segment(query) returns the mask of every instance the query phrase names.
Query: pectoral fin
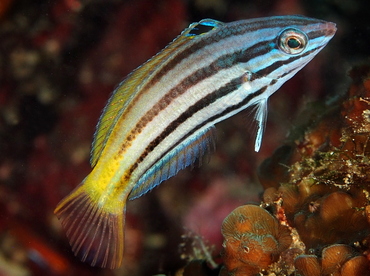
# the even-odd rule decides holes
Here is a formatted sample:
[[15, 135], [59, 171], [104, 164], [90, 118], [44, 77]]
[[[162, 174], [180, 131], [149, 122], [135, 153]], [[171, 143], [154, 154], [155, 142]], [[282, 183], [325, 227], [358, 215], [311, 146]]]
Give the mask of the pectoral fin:
[[268, 110], [267, 112], [267, 99], [262, 99], [257, 103], [256, 108], [255, 120], [257, 121], [257, 130], [255, 142], [255, 150], [257, 153], [260, 149], [263, 135], [266, 124]]

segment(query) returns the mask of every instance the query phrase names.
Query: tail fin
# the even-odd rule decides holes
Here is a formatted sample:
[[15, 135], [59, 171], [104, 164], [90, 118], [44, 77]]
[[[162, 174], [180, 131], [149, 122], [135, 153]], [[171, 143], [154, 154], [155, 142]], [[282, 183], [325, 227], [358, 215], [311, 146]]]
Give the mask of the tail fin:
[[54, 212], [61, 222], [63, 228], [66, 232], [70, 244], [75, 255], [83, 261], [88, 263], [93, 266], [106, 267], [113, 269], [121, 266], [123, 257], [124, 237], [124, 210], [123, 205], [118, 214], [105, 211], [103, 206], [99, 206], [89, 195], [83, 184], [80, 184], [74, 191], [59, 203]]

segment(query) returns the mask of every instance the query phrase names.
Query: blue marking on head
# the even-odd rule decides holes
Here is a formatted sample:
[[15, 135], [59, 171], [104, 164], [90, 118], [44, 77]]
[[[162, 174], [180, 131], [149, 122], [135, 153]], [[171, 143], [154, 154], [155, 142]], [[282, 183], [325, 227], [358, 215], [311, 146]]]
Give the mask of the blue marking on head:
[[210, 19], [204, 19], [197, 23], [194, 23], [189, 26], [189, 30], [190, 29], [186, 35], [187, 36], [194, 36], [206, 34], [214, 29], [219, 27], [225, 23], [222, 23], [222, 22]]

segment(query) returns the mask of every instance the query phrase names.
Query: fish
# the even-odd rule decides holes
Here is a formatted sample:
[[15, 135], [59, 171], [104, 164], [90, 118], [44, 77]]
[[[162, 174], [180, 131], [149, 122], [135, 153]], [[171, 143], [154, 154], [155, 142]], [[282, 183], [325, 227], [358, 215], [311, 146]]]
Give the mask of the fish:
[[75, 255], [92, 266], [104, 267], [113, 269], [121, 266], [124, 258], [124, 226], [127, 201], [141, 196], [188, 166], [192, 166], [214, 151], [215, 124], [249, 107], [255, 110], [256, 134], [254, 151], [259, 151], [266, 122], [268, 98], [284, 83], [291, 78], [322, 50], [336, 32], [336, 23], [295, 15], [288, 15], [242, 20], [226, 23], [211, 19], [206, 19], [193, 23], [160, 52], [132, 72], [117, 86], [107, 103], [98, 122], [93, 140], [90, 161], [92, 170], [78, 186], [58, 204], [54, 212], [60, 221]]

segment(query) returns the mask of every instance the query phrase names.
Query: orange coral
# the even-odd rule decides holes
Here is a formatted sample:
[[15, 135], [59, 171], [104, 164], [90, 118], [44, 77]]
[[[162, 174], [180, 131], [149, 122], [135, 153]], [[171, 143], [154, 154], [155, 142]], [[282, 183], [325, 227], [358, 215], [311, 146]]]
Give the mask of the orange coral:
[[359, 256], [354, 249], [347, 245], [341, 244], [334, 244], [323, 249], [322, 253], [321, 262], [317, 256], [313, 255], [301, 255], [296, 258], [294, 262], [296, 268], [295, 275], [308, 276], [327, 276], [331, 275], [340, 276], [365, 276], [370, 274], [367, 258], [363, 256]]
[[263, 273], [267, 275], [336, 276], [370, 275], [370, 65], [353, 69], [350, 74], [353, 80], [347, 95], [335, 104], [320, 107], [323, 115], [319, 119], [316, 111], [314, 117], [318, 123], [305, 131], [300, 139], [295, 138], [293, 143], [283, 146], [261, 165], [259, 173], [261, 182], [265, 190], [263, 196], [263, 206], [273, 210], [274, 217], [261, 207], [248, 205], [237, 208], [225, 219], [222, 228], [224, 239], [224, 268], [219, 275], [255, 275]]
[[224, 249], [224, 263], [228, 271], [236, 275], [254, 275], [263, 269], [267, 269], [269, 265], [278, 260], [280, 253], [288, 248], [292, 241], [289, 229], [283, 225], [279, 224], [278, 220], [264, 209], [258, 206], [252, 205], [245, 205], [237, 208], [230, 214], [225, 219], [222, 225], [222, 233], [224, 237], [224, 241], [223, 245]]
[[[370, 66], [362, 66], [352, 70], [350, 75], [354, 79], [347, 96], [335, 109], [331, 108], [331, 113], [325, 115], [315, 127], [306, 131], [301, 139], [295, 141], [296, 146], [284, 146], [263, 164], [260, 169], [260, 179], [265, 189], [263, 199], [265, 204], [272, 207], [278, 216], [282, 211], [289, 226], [296, 230], [309, 255], [302, 255], [296, 254], [294, 261], [296, 275], [369, 275], [370, 229], [370, 99]], [[289, 165], [281, 167], [281, 163]], [[269, 172], [278, 172], [273, 175]]]
[[296, 274], [304, 276], [320, 276], [321, 271], [321, 267], [317, 256], [313, 255], [300, 255], [295, 259], [294, 263], [296, 270]]

